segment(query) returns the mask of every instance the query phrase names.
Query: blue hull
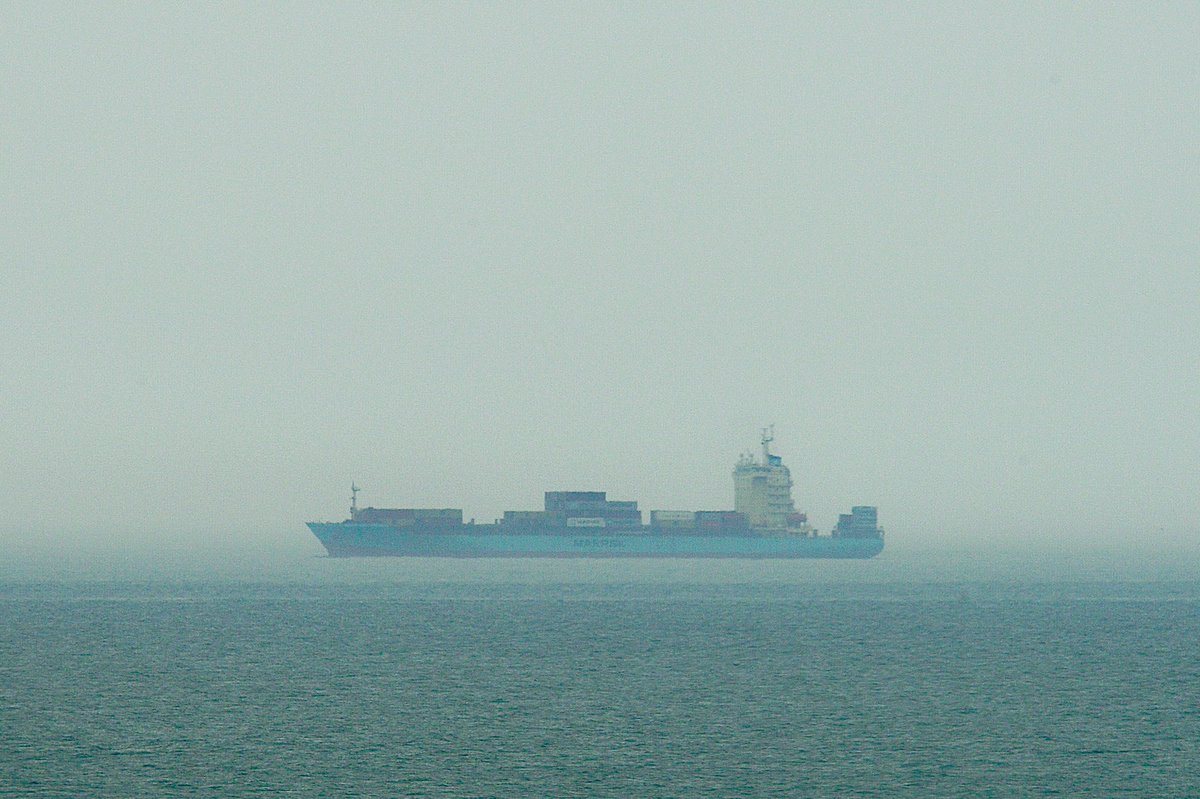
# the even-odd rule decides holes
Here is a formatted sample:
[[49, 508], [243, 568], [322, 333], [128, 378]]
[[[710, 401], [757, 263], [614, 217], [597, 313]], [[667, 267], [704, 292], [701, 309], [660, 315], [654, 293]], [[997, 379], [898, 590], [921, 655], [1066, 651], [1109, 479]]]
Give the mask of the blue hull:
[[863, 538], [677, 535], [656, 533], [599, 534], [587, 532], [527, 533], [495, 532], [491, 526], [472, 526], [435, 530], [414, 530], [381, 524], [325, 523], [312, 522], [307, 525], [332, 557], [387, 556], [451, 557], [660, 557], [695, 558], [819, 558], [862, 559], [874, 557], [883, 549], [883, 538]]

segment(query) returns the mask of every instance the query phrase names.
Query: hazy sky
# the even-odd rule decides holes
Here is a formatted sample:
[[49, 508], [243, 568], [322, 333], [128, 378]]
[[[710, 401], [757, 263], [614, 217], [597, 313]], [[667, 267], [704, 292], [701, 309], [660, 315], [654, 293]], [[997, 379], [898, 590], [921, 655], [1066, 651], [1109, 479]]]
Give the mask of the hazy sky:
[[0, 532], [17, 543], [70, 546], [101, 542], [314, 544], [302, 521], [344, 518], [352, 478], [365, 504], [459, 506], [479, 520], [540, 504], [544, 489], [605, 489], [646, 509], [732, 507], [732, 464], [772, 421], [800, 504], [824, 530], [851, 504], [876, 504], [892, 541], [1140, 541], [1197, 546], [1200, 510], [1200, 4], [1170, 4], [328, 4], [33, 4], [0, 9]]

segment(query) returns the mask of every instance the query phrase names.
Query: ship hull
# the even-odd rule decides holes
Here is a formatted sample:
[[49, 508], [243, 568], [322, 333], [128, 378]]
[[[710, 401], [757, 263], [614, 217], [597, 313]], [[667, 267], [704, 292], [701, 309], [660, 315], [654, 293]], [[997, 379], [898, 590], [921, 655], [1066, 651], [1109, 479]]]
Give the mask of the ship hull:
[[307, 525], [332, 557], [355, 557], [374, 556], [518, 558], [548, 557], [571, 558], [742, 558], [751, 559], [808, 558], [863, 559], [874, 557], [883, 549], [883, 538], [807, 537], [756, 535], [687, 535], [656, 532], [599, 533], [594, 531], [567, 530], [548, 532], [498, 532], [490, 525], [469, 525], [448, 529], [416, 529], [377, 524], [312, 522]]

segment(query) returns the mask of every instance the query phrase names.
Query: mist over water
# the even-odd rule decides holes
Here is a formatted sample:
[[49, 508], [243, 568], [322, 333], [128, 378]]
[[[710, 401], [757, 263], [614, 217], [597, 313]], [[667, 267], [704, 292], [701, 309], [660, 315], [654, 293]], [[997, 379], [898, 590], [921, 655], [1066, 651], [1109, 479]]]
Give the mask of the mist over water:
[[824, 531], [852, 504], [876, 505], [895, 540], [930, 546], [1062, 543], [1073, 551], [1142, 539], [1153, 547], [1197, 547], [1196, 408], [1200, 395], [1197, 141], [1200, 17], [1195, 4], [1004, 8], [967, 4], [710, 7], [537, 5], [161, 7], [109, 3], [71, 9], [38, 3], [13, 6], [0, 27], [5, 181], [0, 182], [0, 536], [26, 546], [192, 548], [284, 545], [281, 532], [302, 521], [343, 518], [351, 479], [374, 506], [459, 507], [480, 520], [539, 505], [543, 490], [596, 489], [655, 508], [728, 508], [730, 468], [764, 424], [777, 423], [776, 450], [793, 470], [799, 507]]
[[[874, 5], [183, 5], [6, 3], [0, 22], [0, 797], [432, 796], [754, 797], [1200, 796], [1200, 543], [1196, 408], [1200, 403], [1199, 6], [1108, 3], [1090, 6]], [[801, 510], [824, 532], [853, 504], [878, 506], [887, 548], [873, 561], [328, 559], [303, 522], [344, 519], [352, 479], [373, 506], [462, 508], [468, 519], [541, 506], [543, 490], [597, 489], [646, 509], [731, 507], [733, 462], [771, 422]]]
[[740, 585], [808, 591], [814, 586], [833, 586], [847, 597], [875, 590], [929, 590], [954, 596], [961, 587], [1024, 592], [1057, 585], [1096, 586], [1138, 585], [1151, 592], [1155, 586], [1188, 585], [1200, 579], [1200, 556], [1189, 549], [1086, 549], [1082, 551], [994, 547], [922, 548], [889, 539], [882, 554], [868, 561], [812, 560], [604, 559], [328, 558], [306, 529], [298, 528], [285, 547], [214, 547], [209, 549], [93, 548], [64, 553], [48, 549], [17, 549], [0, 567], [0, 579], [11, 585], [48, 583], [176, 584], [293, 584], [319, 586], [380, 585], [416, 590], [435, 585], [530, 586], [682, 585], [703, 593], [706, 587]]

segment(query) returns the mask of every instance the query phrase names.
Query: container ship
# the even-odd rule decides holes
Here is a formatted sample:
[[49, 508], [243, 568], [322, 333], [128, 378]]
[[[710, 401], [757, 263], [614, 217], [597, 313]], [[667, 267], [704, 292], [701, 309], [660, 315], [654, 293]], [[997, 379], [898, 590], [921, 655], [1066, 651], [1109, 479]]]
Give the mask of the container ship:
[[636, 501], [610, 500], [605, 491], [547, 491], [543, 509], [505, 511], [502, 518], [490, 523], [465, 522], [461, 508], [358, 508], [358, 486], [352, 484], [350, 517], [343, 522], [310, 522], [306, 524], [332, 557], [387, 556], [447, 557], [666, 557], [689, 558], [870, 558], [882, 552], [884, 541], [875, 506], [857, 506], [841, 516], [827, 536], [810, 526], [805, 513], [795, 511], [790, 470], [770, 449], [772, 430], [763, 430], [761, 458], [751, 453], [741, 455], [734, 469], [734, 510], [651, 510], [647, 525]]

